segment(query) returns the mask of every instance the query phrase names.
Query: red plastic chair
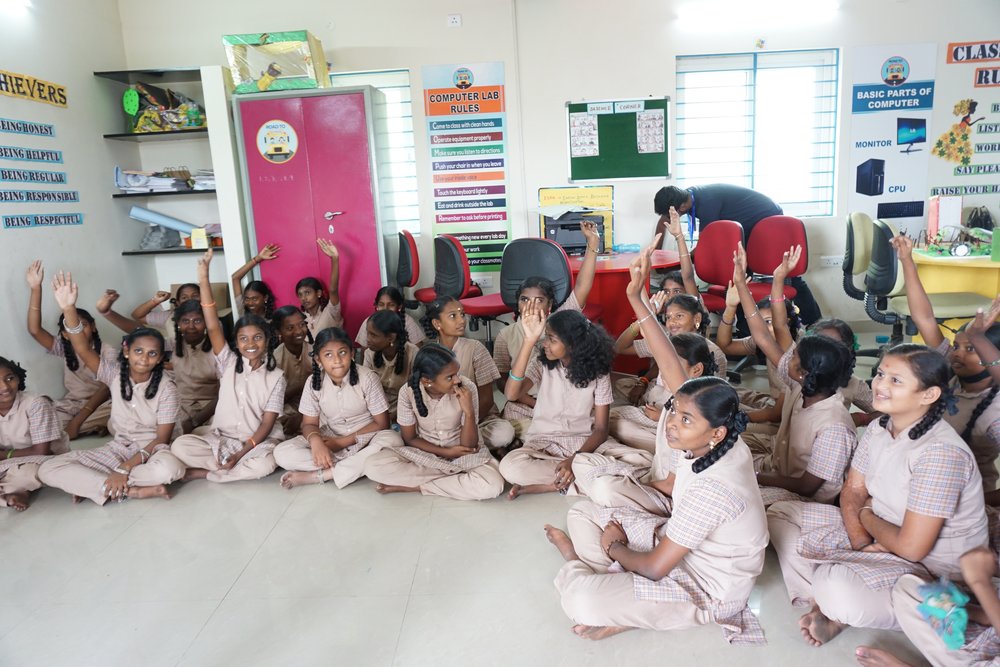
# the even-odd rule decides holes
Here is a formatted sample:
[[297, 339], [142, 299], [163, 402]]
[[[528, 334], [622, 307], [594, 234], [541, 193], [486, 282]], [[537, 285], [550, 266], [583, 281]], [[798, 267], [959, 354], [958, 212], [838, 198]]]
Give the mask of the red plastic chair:
[[727, 288], [733, 273], [733, 261], [732, 256], [738, 245], [743, 239], [743, 228], [739, 222], [728, 220], [718, 220], [705, 225], [702, 230], [697, 244], [691, 252], [692, 260], [698, 277], [709, 284], [708, 289], [701, 294], [708, 311], [718, 313], [725, 310], [725, 297]]
[[425, 304], [434, 301], [437, 297], [445, 296], [459, 300], [470, 297], [482, 295], [481, 289], [472, 281], [467, 256], [461, 243], [456, 237], [449, 235], [440, 235], [434, 239], [435, 257], [435, 274], [434, 287], [418, 290], [415, 294], [418, 300]]
[[[783, 255], [791, 246], [802, 245], [802, 255], [796, 267], [789, 273], [787, 277], [796, 277], [805, 273], [808, 268], [808, 245], [804, 225], [800, 219], [791, 216], [778, 215], [765, 218], [755, 224], [747, 242], [747, 265], [748, 271], [761, 276], [772, 276], [775, 268], [782, 261]], [[747, 284], [756, 302], [770, 295], [772, 283], [758, 280], [752, 280]], [[783, 292], [787, 299], [793, 299], [798, 291], [794, 288], [786, 285]]]
[[[414, 287], [419, 280], [420, 270], [419, 256], [416, 243], [412, 234], [408, 230], [403, 230], [398, 233], [399, 243], [398, 259], [396, 273], [396, 282], [405, 295], [405, 289]], [[408, 301], [405, 305], [409, 308], [416, 308], [419, 304], [415, 301]]]

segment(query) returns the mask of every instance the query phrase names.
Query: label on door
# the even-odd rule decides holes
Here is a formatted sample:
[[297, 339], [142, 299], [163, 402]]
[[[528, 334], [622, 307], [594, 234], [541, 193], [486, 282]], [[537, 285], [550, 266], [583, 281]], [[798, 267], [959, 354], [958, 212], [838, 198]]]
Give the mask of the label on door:
[[276, 164], [284, 163], [292, 159], [298, 150], [298, 140], [296, 132], [290, 124], [285, 121], [276, 119], [265, 122], [258, 130], [256, 140], [258, 150], [265, 159]]

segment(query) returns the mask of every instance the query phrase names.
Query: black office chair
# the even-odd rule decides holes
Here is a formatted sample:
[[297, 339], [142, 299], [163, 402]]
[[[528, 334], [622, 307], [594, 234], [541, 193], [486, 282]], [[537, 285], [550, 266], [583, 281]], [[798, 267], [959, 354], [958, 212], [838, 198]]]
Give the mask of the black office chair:
[[[539, 277], [547, 279], [553, 283], [555, 290], [555, 307], [561, 306], [573, 291], [574, 283], [568, 257], [564, 249], [553, 241], [542, 238], [522, 238], [513, 240], [505, 247], [502, 259], [500, 278], [500, 295], [505, 305], [513, 312], [517, 312], [517, 291], [524, 280], [530, 277]], [[588, 302], [583, 309], [583, 315], [593, 322], [599, 321], [603, 311], [602, 305]]]

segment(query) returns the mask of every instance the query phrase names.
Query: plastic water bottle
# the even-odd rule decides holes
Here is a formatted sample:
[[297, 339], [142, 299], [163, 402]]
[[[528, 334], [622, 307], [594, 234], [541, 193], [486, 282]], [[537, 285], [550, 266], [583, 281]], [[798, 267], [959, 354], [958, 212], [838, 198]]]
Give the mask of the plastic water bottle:
[[633, 253], [641, 251], [641, 246], [638, 244], [614, 244], [612, 247], [612, 251], [616, 253]]

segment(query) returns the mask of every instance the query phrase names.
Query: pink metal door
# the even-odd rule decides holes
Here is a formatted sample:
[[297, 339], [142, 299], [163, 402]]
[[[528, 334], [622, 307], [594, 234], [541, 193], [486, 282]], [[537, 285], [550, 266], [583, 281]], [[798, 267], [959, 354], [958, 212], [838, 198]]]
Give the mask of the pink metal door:
[[313, 275], [325, 284], [329, 276], [329, 261], [316, 244], [317, 237], [332, 239], [340, 251], [340, 295], [346, 328], [353, 338], [361, 321], [370, 314], [375, 293], [383, 283], [380, 249], [381, 240], [376, 216], [365, 95], [359, 92], [281, 97], [270, 94], [262, 98], [238, 99], [245, 161], [245, 170], [257, 249], [271, 242], [281, 245], [280, 258], [260, 265], [261, 275], [276, 293], [278, 305], [298, 304], [294, 288], [298, 279]]

